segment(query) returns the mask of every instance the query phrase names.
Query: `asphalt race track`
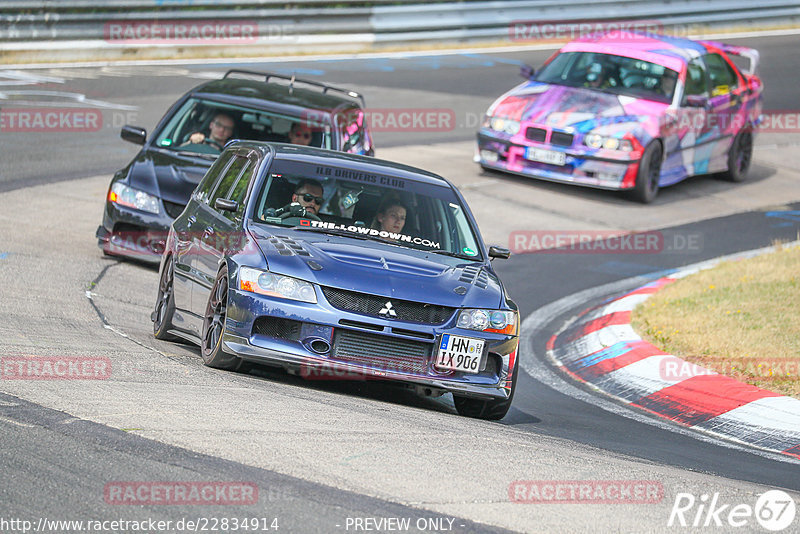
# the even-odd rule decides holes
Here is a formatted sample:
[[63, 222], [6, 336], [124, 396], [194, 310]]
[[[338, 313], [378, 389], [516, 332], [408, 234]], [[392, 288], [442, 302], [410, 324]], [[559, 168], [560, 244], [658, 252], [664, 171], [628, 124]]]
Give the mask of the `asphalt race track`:
[[[800, 461], [706, 438], [600, 397], [560, 374], [545, 360], [545, 342], [575, 313], [629, 288], [615, 281], [654, 278], [656, 273], [718, 256], [797, 239], [800, 232], [800, 130], [758, 136], [750, 177], [739, 185], [701, 176], [661, 191], [655, 203], [644, 207], [615, 194], [484, 173], [471, 161], [475, 128], [489, 102], [517, 82], [520, 63], [540, 64], [552, 51], [502, 52], [238, 64], [242, 68], [288, 72], [361, 90], [371, 109], [434, 109], [450, 111], [456, 122], [441, 131], [376, 131], [377, 155], [441, 173], [462, 188], [488, 242], [508, 246], [511, 233], [538, 230], [659, 230], [665, 238], [663, 250], [637, 254], [517, 254], [495, 265], [524, 317], [557, 300], [599, 286], [611, 287], [562, 308], [523, 334], [521, 357], [532, 373], [522, 373], [511, 412], [498, 424], [457, 417], [450, 398], [428, 399], [371, 383], [310, 382], [262, 367], [237, 375], [203, 367], [196, 348], [154, 340], [149, 316], [156, 294], [157, 274], [153, 268], [103, 257], [94, 240], [110, 175], [129, 161], [137, 147], [118, 139], [119, 126], [128, 122], [150, 129], [181, 93], [232, 66], [209, 64], [24, 69], [0, 72], [0, 106], [77, 106], [102, 110], [104, 126], [96, 132], [0, 132], [0, 318], [0, 355], [84, 356], [110, 359], [109, 380], [0, 381], [0, 519], [51, 520], [179, 520], [234, 517], [277, 519], [281, 532], [297, 532], [398, 531], [388, 523], [368, 523], [364, 519], [410, 518], [412, 532], [665, 531], [678, 493], [718, 495], [722, 504], [753, 504], [766, 489], [782, 488], [800, 497]], [[104, 487], [122, 481], [240, 481], [258, 486], [258, 503], [238, 506], [125, 506], [106, 503]], [[664, 497], [648, 504], [528, 504], [512, 502], [508, 489], [515, 481], [614, 480], [658, 482]], [[760, 50], [766, 109], [797, 114], [798, 35], [730, 39]], [[743, 531], [758, 529], [755, 519]]]

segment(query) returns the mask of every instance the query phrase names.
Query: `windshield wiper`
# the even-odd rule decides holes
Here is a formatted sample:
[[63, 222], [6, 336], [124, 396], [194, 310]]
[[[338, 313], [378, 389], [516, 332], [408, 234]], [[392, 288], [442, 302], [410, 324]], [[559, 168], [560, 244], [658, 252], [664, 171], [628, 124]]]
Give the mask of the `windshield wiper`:
[[475, 257], [467, 256], [453, 252], [444, 250], [428, 250], [425, 252], [441, 255], [462, 259], [466, 259], [476, 261], [480, 261]]

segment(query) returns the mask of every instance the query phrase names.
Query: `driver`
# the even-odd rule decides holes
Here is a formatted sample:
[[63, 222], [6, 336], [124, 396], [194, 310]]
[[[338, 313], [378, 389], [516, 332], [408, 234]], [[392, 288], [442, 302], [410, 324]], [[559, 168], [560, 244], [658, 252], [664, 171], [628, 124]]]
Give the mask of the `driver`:
[[217, 149], [221, 152], [224, 146], [232, 136], [235, 125], [234, 119], [225, 113], [218, 113], [214, 118], [209, 125], [209, 134], [208, 138], [203, 132], [196, 132], [192, 134], [186, 144], [199, 144], [206, 143]]
[[607, 79], [607, 74], [603, 66], [599, 63], [596, 62], [591, 64], [587, 67], [584, 85], [584, 87], [591, 88], [608, 88], [610, 85]]
[[292, 196], [291, 201], [299, 203], [305, 208], [308, 213], [318, 215], [319, 210], [323, 202], [323, 187], [320, 182], [310, 179], [304, 179], [299, 182]]

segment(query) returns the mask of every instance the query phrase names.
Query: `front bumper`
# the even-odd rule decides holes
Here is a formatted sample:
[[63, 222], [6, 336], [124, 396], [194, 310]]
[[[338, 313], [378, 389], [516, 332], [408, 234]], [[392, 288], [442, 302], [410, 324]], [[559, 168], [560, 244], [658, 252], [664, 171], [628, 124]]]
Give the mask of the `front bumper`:
[[[549, 181], [567, 183], [608, 190], [619, 190], [633, 187], [639, 164], [639, 159], [631, 160], [607, 158], [576, 152], [570, 148], [541, 143], [532, 143], [525, 145], [482, 132], [478, 134], [475, 161], [484, 167]], [[565, 153], [565, 165], [550, 164], [526, 159], [525, 154], [528, 147]]]
[[[519, 337], [489, 332], [480, 332], [455, 328], [456, 313], [444, 325], [428, 325], [370, 317], [333, 308], [318, 289], [318, 304], [272, 299], [233, 289], [229, 291], [227, 320], [222, 349], [247, 360], [279, 366], [309, 379], [330, 380], [381, 380], [399, 382], [433, 395], [449, 392], [459, 396], [486, 399], [506, 399], [510, 396], [513, 365]], [[479, 373], [437, 370], [433, 363], [441, 335], [446, 333], [485, 340], [483, 364]], [[300, 323], [293, 335], [265, 335], [254, 327], [256, 321], [265, 319]], [[351, 359], [340, 350], [344, 340], [365, 340], [357, 358]], [[418, 367], [409, 370], [406, 355], [397, 348], [412, 346]], [[329, 351], [320, 354], [318, 343], [328, 344]], [[375, 354], [375, 346], [386, 347], [385, 354]]]
[[170, 226], [173, 220], [166, 212], [162, 204], [160, 214], [149, 213], [106, 201], [103, 217], [103, 221], [96, 231], [99, 246], [106, 254], [127, 257], [150, 263], [159, 263], [164, 250]]

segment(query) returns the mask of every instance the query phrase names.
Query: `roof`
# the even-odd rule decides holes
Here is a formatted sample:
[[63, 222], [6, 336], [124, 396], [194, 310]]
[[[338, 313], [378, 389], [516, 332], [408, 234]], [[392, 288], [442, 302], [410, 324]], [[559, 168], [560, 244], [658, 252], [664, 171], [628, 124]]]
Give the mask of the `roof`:
[[[215, 80], [199, 86], [190, 92], [194, 95], [200, 95], [242, 104], [252, 107], [271, 108], [275, 106], [291, 108], [296, 114], [308, 109], [328, 112], [343, 108], [356, 108], [360, 107], [357, 101], [350, 97], [329, 92], [324, 93], [317, 89], [312, 89], [302, 86], [294, 86], [290, 89], [289, 84], [277, 83], [268, 83], [258, 80], [235, 78], [226, 78], [219, 80]], [[265, 106], [264, 102], [274, 104]]]
[[703, 44], [689, 39], [674, 37], [651, 33], [643, 33], [631, 31], [613, 31], [589, 38], [574, 41], [564, 46], [560, 52], [580, 51], [605, 53], [640, 59], [664, 66], [680, 72], [690, 60], [708, 52]]

